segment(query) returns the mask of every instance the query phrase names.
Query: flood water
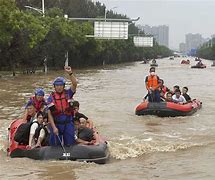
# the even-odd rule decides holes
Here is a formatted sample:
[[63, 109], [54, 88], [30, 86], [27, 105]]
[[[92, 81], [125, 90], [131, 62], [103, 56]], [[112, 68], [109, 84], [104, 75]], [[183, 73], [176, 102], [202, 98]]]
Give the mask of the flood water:
[[[108, 139], [111, 156], [110, 161], [104, 165], [99, 165], [92, 163], [84, 163], [68, 161], [36, 161], [25, 158], [21, 159], [12, 159], [6, 156], [7, 140], [7, 129], [12, 120], [22, 116], [24, 104], [32, 94], [35, 87], [44, 87], [47, 94], [53, 90], [52, 83], [53, 79], [57, 76], [65, 76], [64, 71], [50, 72], [46, 75], [42, 74], [30, 75], [20, 75], [16, 77], [4, 76], [0, 78], [0, 179], [60, 179], [136, 179], [192, 179], [211, 180], [215, 179], [215, 174], [214, 170], [215, 162], [215, 98], [214, 94], [215, 90], [215, 67], [210, 66], [212, 62], [204, 60], [202, 61], [209, 66], [205, 69], [191, 69], [189, 65], [184, 65], [180, 64], [181, 58], [175, 58], [175, 60], [170, 60], [166, 58], [157, 60], [159, 66], [156, 71], [160, 78], [164, 79], [166, 86], [170, 88], [177, 84], [181, 87], [188, 86], [190, 96], [203, 101], [203, 108], [195, 113], [193, 116], [183, 117], [179, 117], [161, 118], [153, 116], [135, 116], [135, 108], [146, 94], [144, 80], [150, 68], [149, 64], [142, 64], [139, 62], [79, 70], [74, 70], [78, 81], [77, 94], [73, 97], [81, 103], [80, 112], [85, 114], [93, 120], [100, 133]], [[189, 58], [192, 66], [196, 63], [193, 59]]]

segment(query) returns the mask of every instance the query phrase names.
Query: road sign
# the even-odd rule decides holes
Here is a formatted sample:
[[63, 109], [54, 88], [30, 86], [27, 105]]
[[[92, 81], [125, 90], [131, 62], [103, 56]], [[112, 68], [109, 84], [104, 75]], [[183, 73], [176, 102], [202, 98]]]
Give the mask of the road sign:
[[134, 36], [133, 41], [136, 47], [153, 47], [153, 37], [146, 37]]
[[128, 22], [109, 22], [95, 21], [94, 24], [94, 38], [103, 39], [128, 39]]

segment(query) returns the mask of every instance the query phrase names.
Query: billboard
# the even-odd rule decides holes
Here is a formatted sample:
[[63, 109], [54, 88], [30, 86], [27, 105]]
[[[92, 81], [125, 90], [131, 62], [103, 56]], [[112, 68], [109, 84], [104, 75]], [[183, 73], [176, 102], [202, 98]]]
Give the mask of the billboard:
[[94, 24], [94, 38], [103, 39], [128, 39], [128, 22], [109, 22], [95, 21]]
[[153, 37], [146, 37], [134, 36], [133, 41], [135, 46], [138, 47], [153, 47]]

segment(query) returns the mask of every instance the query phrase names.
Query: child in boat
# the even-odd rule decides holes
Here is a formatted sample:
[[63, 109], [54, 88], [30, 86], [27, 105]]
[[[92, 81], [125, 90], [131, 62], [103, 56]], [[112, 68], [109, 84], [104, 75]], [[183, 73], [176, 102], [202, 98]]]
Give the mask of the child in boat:
[[178, 89], [176, 89], [175, 92], [176, 93], [172, 96], [173, 102], [177, 103], [182, 104], [186, 103], [186, 98], [185, 100], [184, 96], [181, 95], [181, 91]]
[[40, 111], [39, 111], [36, 116], [36, 119], [34, 119], [30, 127], [29, 142], [27, 146], [27, 149], [31, 149], [35, 147], [39, 147], [43, 145], [47, 145], [47, 143], [48, 131], [44, 124], [45, 123], [44, 120], [43, 113]]
[[191, 98], [188, 94], [188, 87], [183, 87], [182, 90], [182, 94], [186, 100], [187, 102], [191, 102]]

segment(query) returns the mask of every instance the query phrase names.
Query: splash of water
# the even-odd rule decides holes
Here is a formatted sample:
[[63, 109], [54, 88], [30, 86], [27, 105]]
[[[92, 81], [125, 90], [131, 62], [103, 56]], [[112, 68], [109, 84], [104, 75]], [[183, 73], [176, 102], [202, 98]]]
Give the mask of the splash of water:
[[119, 138], [109, 141], [109, 147], [111, 155], [113, 158], [121, 160], [129, 158], [133, 158], [141, 156], [145, 154], [156, 152], [174, 152], [178, 150], [182, 150], [198, 146], [202, 146], [205, 144], [199, 143], [195, 143], [179, 141], [167, 141], [165, 142], [152, 139], [154, 138], [139, 139], [136, 137], [129, 137], [123, 136]]

